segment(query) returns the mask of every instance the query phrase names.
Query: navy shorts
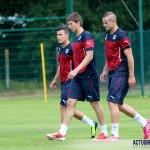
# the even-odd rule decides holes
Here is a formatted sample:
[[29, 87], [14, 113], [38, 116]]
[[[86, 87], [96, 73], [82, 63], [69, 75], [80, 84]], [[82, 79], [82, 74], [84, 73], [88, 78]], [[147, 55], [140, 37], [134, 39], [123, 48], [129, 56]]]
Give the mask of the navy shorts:
[[96, 79], [84, 78], [86, 79], [73, 78], [75, 79], [72, 79], [70, 86], [69, 96], [67, 97], [74, 99], [76, 99], [80, 101], [84, 101], [86, 100], [90, 102], [99, 101], [100, 101], [99, 83], [99, 79], [98, 78]]
[[70, 82], [72, 81], [68, 81], [68, 82], [61, 83], [61, 99], [60, 104], [63, 106], [67, 106], [68, 95], [70, 88]]
[[107, 99], [109, 102], [118, 103], [116, 104], [121, 104], [122, 106], [123, 102], [123, 101], [127, 93], [129, 88], [128, 83], [128, 78], [127, 76], [123, 77], [122, 77], [113, 76], [109, 78], [108, 90], [108, 92], [109, 90]]

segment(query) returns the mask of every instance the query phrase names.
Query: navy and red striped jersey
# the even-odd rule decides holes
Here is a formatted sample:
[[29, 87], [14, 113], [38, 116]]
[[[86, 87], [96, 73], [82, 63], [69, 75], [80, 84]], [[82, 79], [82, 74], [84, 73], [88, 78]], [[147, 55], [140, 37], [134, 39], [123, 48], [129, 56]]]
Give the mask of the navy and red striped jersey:
[[66, 82], [68, 79], [69, 81], [68, 74], [72, 69], [73, 63], [73, 56], [72, 49], [72, 45], [71, 43], [69, 44], [64, 48], [60, 45], [58, 48], [58, 59], [60, 66], [60, 78], [61, 82]]
[[[95, 51], [94, 50], [94, 39], [91, 33], [87, 31], [83, 31], [80, 35], [75, 38], [72, 48], [73, 50], [73, 56], [74, 66], [75, 68], [82, 62], [85, 57], [86, 53], [86, 51], [91, 50]], [[93, 59], [88, 65], [83, 68], [78, 72], [77, 76], [83, 76], [81, 77], [88, 76], [97, 75], [97, 69], [95, 64], [94, 57]]]
[[127, 35], [127, 33], [119, 28], [115, 33], [111, 34], [108, 31], [106, 34], [105, 38], [105, 42], [106, 58], [109, 70], [110, 71], [112, 71], [119, 68], [120, 71], [128, 71], [128, 68], [127, 59], [123, 51], [126, 49], [131, 47], [130, 40]]

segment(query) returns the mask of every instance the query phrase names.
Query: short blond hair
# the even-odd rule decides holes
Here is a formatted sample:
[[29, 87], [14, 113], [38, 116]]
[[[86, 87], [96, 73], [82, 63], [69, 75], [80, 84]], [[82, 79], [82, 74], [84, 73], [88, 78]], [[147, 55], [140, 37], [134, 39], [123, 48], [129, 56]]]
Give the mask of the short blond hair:
[[110, 19], [115, 19], [117, 22], [117, 18], [115, 14], [116, 13], [114, 13], [110, 11], [109, 11], [105, 13], [102, 18], [104, 18], [108, 16], [111, 16]]

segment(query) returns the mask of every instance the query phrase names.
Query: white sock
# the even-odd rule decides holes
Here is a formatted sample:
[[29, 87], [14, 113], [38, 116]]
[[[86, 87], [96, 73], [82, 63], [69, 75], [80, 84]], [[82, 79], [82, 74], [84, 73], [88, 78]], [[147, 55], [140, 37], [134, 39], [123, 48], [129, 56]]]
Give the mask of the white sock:
[[66, 135], [68, 128], [68, 126], [64, 124], [61, 124], [61, 127], [59, 131], [62, 135]]
[[63, 123], [61, 123], [60, 125], [60, 129], [61, 127]]
[[117, 137], [119, 137], [119, 132], [118, 134], [119, 128], [119, 123], [111, 123], [111, 135]]
[[108, 136], [107, 127], [106, 125], [101, 125], [100, 127], [100, 131], [102, 134], [103, 132], [105, 136]]
[[142, 115], [136, 114], [134, 118], [132, 119], [135, 119], [142, 127], [146, 126], [147, 123], [146, 119], [141, 116]]
[[84, 115], [83, 119], [81, 121], [85, 123], [90, 126], [93, 126], [94, 124], [94, 122], [89, 118], [85, 115]]

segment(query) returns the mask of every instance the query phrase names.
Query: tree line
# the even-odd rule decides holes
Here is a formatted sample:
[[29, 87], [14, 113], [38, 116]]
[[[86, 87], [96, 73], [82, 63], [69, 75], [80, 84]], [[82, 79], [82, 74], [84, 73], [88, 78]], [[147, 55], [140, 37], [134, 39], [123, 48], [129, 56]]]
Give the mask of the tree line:
[[[121, 27], [125, 30], [129, 31], [138, 30], [138, 26], [137, 25], [127, 10], [128, 9], [124, 6], [123, 1], [124, 1], [126, 5], [131, 12], [134, 17], [137, 21], [138, 23], [138, 0], [93, 0], [95, 1], [87, 0], [72, 0], [73, 2], [73, 10], [80, 13], [83, 17], [84, 21], [84, 27], [86, 30], [90, 30], [91, 32], [95, 32], [104, 31], [101, 20], [102, 15], [107, 11], [111, 11], [115, 12], [118, 17], [118, 22]], [[40, 17], [57, 16], [65, 16], [66, 14], [67, 0], [25, 0], [27, 1], [21, 0], [11, 0], [7, 1], [3, 0], [0, 0], [1, 7], [0, 8], [0, 20], [3, 18], [7, 18], [11, 16], [13, 17], [26, 18]], [[36, 22], [21, 24], [20, 22], [20, 26], [16, 23], [11, 22], [10, 24], [6, 23], [6, 22], [2, 24], [1, 21], [0, 21], [0, 25], [1, 29], [15, 27], [13, 28], [22, 27], [35, 27], [39, 26], [41, 27], [52, 26], [56, 26], [65, 22], [61, 20], [57, 20], [56, 22], [51, 21], [43, 22]], [[143, 0], [143, 6], [142, 4], [143, 10], [143, 26], [144, 30], [149, 30], [149, 25], [150, 15], [149, 11], [150, 5], [150, 1], [148, 0]]]

